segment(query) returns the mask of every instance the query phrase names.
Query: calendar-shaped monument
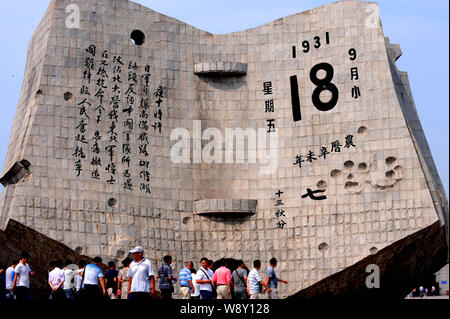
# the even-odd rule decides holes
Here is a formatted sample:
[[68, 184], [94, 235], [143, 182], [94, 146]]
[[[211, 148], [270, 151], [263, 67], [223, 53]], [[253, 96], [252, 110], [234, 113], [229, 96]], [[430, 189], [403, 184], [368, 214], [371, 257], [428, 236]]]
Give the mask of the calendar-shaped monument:
[[[4, 231], [12, 219], [85, 255], [121, 260], [135, 244], [144, 246], [148, 258], [158, 265], [165, 253], [173, 256], [176, 270], [187, 260], [199, 261], [201, 257], [242, 259], [250, 266], [255, 258], [267, 264], [272, 256], [279, 260], [278, 272], [290, 282], [279, 290], [284, 297], [319, 283], [326, 283], [329, 277], [375, 257], [382, 281], [390, 266], [420, 268], [417, 277], [438, 270], [446, 261], [445, 227], [448, 219], [448, 203], [417, 115], [406, 74], [395, 67], [402, 50], [383, 35], [377, 4], [367, 2], [341, 1], [279, 19], [256, 28], [229, 34], [211, 34], [127, 0], [68, 1], [53, 0], [31, 40], [22, 91], [12, 129], [1, 181], [5, 188], [0, 197], [0, 226]], [[432, 234], [439, 250], [429, 249], [421, 260], [416, 251], [428, 242], [417, 239]], [[406, 259], [389, 266], [386, 253], [402, 255], [416, 257], [415, 266]], [[412, 240], [417, 247], [404, 252]], [[369, 275], [361, 267], [361, 279]], [[354, 285], [364, 286], [364, 279]]]

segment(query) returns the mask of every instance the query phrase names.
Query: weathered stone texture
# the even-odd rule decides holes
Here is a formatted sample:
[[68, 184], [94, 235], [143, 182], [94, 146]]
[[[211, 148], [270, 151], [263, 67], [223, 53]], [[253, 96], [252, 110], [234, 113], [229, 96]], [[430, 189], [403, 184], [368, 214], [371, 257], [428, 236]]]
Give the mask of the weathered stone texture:
[[[31, 166], [18, 183], [8, 183], [0, 198], [0, 228], [5, 229], [9, 220], [17, 221], [86, 255], [119, 260], [136, 244], [144, 246], [147, 255], [157, 267], [167, 252], [174, 257], [174, 268], [178, 271], [186, 260], [198, 261], [204, 256], [217, 260], [224, 257], [245, 260], [247, 264], [258, 258], [266, 265], [271, 257], [279, 259], [278, 274], [290, 281], [288, 286], [281, 286], [280, 294], [286, 297], [367, 257], [372, 249], [381, 249], [436, 222], [447, 223], [448, 204], [412, 103], [412, 98], [403, 73], [395, 73], [395, 61], [400, 51], [386, 44], [376, 5], [368, 2], [342, 1], [283, 18], [256, 28], [230, 34], [214, 35], [126, 0], [53, 0], [30, 43], [24, 82], [11, 135], [2, 178], [19, 162], [26, 160]], [[83, 101], [82, 89], [87, 52], [89, 45], [96, 45], [95, 62], [98, 70], [104, 50], [108, 50], [108, 72], [112, 72], [114, 55], [123, 59], [122, 80], [127, 83], [129, 61], [136, 61], [141, 77], [145, 65], [151, 65], [150, 94], [142, 94], [142, 80], [137, 99], [151, 97], [150, 118], [157, 109], [152, 94], [159, 85], [164, 91], [162, 130], [161, 135], [150, 126], [148, 151], [150, 155], [151, 195], [139, 190], [142, 177], [137, 166], [139, 128], [131, 133], [132, 165], [130, 172], [133, 191], [123, 189], [125, 165], [121, 160], [123, 153], [126, 89], [125, 84], [121, 86], [117, 152], [114, 156], [118, 178], [114, 185], [107, 184], [105, 169], [109, 161], [107, 146], [111, 92], [111, 81], [109, 77], [102, 124], [95, 123], [95, 81], [91, 85], [89, 119], [85, 134], [88, 144], [81, 174], [77, 176], [74, 154], [81, 116], [79, 103]], [[278, 166], [273, 174], [262, 175], [258, 163], [209, 164], [205, 163], [175, 164], [170, 160], [171, 130], [181, 127], [193, 132], [193, 120], [201, 120], [201, 129], [213, 127], [224, 133], [226, 128], [267, 128], [267, 119], [274, 119], [278, 136]], [[312, 67], [325, 61], [334, 67], [333, 83], [340, 89], [338, 106], [327, 112], [320, 112], [310, 100], [316, 87], [309, 79]], [[297, 154], [319, 153], [322, 147], [338, 140], [343, 144], [347, 135], [353, 135], [355, 146], [299, 167], [293, 165]], [[100, 158], [103, 164], [100, 181], [91, 178], [93, 138], [97, 129], [102, 136]], [[291, 103], [290, 78], [297, 74], [303, 120], [294, 123]], [[247, 211], [240, 204], [258, 203], [248, 209], [251, 214], [210, 216], [194, 213], [196, 202], [221, 211]], [[80, 29], [68, 29], [66, 7], [71, 4], [78, 5], [81, 11]], [[275, 215], [278, 190], [282, 190], [286, 227], [279, 229]], [[269, 114], [263, 109], [268, 98], [263, 92], [263, 82], [272, 81], [275, 112]], [[301, 198], [307, 188], [326, 190], [327, 201], [318, 201]], [[142, 30], [146, 41], [138, 46], [129, 40], [133, 30]], [[359, 82], [350, 81], [350, 67], [359, 67]], [[356, 83], [361, 89], [361, 96], [356, 100], [351, 93]], [[358, 52], [356, 61], [348, 60], [351, 47]], [[303, 53], [302, 42], [310, 41], [310, 52]], [[319, 49], [313, 48], [317, 35], [323, 43]], [[139, 122], [138, 104], [131, 118]], [[408, 104], [402, 97], [403, 89], [408, 91]], [[215, 76], [196, 75], [204, 70]], [[200, 139], [191, 135], [191, 146]], [[325, 44], [325, 32], [329, 33], [329, 44]], [[293, 45], [297, 51], [293, 59]]]

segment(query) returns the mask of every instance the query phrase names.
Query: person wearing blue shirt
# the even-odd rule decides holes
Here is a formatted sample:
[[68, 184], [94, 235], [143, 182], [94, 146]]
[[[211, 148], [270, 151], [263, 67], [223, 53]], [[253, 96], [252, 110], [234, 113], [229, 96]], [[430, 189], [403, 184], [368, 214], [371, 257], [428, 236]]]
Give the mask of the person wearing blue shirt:
[[11, 300], [15, 299], [15, 297], [13, 292], [11, 289], [13, 285], [14, 278], [14, 274], [15, 274], [14, 270], [16, 266], [19, 262], [18, 260], [13, 260], [12, 264], [7, 268], [5, 272], [6, 298], [7, 300]]
[[172, 269], [170, 265], [172, 262], [172, 258], [169, 254], [163, 257], [164, 263], [158, 270], [158, 277], [160, 280], [160, 285], [159, 287], [164, 299], [172, 299], [172, 293], [174, 292], [173, 283], [176, 279], [177, 278], [173, 277], [173, 273]]
[[93, 263], [89, 264], [84, 268], [82, 273], [84, 294], [86, 299], [101, 299], [101, 295], [99, 289], [99, 283], [102, 289], [103, 296], [106, 296], [107, 292], [106, 290], [104, 277], [102, 269], [100, 267], [103, 260], [99, 257], [95, 257]]
[[275, 273], [274, 269], [277, 265], [277, 261], [276, 258], [271, 258], [269, 262], [270, 262], [270, 266], [267, 268], [266, 275], [266, 283], [267, 285], [271, 290], [268, 295], [269, 300], [270, 299], [279, 299], [278, 292], [278, 282], [282, 282], [283, 283], [288, 284], [288, 281], [278, 278], [277, 277]]
[[191, 295], [195, 294], [195, 287], [193, 283], [192, 273], [193, 267], [194, 266], [192, 261], [188, 261], [190, 262], [187, 262], [185, 267], [180, 271], [179, 276], [180, 292], [181, 290], [182, 299], [190, 299]]

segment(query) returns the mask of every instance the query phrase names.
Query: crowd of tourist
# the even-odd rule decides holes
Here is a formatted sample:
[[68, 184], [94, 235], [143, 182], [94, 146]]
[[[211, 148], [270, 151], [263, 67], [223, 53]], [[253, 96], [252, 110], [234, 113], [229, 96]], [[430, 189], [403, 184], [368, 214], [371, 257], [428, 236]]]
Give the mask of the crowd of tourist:
[[433, 285], [429, 288], [424, 288], [422, 285], [418, 288], [414, 288], [410, 294], [407, 296], [411, 298], [421, 297], [419, 298], [424, 298], [425, 296], [429, 297], [430, 296], [437, 296], [439, 295], [437, 290], [435, 286]]
[[[198, 272], [191, 261], [187, 261], [176, 277], [171, 266], [172, 256], [164, 256], [162, 266], [155, 272], [151, 261], [144, 257], [144, 249], [139, 245], [130, 251], [134, 259], [126, 257], [122, 262], [122, 267], [117, 271], [115, 262], [110, 261], [106, 273], [101, 269], [102, 261], [101, 257], [95, 257], [92, 263], [81, 261], [79, 266], [75, 268], [71, 260], [62, 261], [58, 260], [51, 262], [48, 273], [49, 299], [54, 300], [83, 300], [118, 299], [145, 300], [155, 296], [156, 292], [156, 280], [159, 280], [159, 291], [164, 299], [172, 299], [176, 286], [179, 286], [179, 295], [183, 299], [261, 299], [265, 293], [268, 299], [278, 299], [278, 282], [289, 284], [286, 280], [278, 278], [275, 273], [277, 262], [276, 258], [271, 259], [263, 280], [260, 274], [261, 264], [259, 260], [253, 260], [253, 269], [250, 271], [242, 260], [238, 261], [238, 266], [232, 273], [224, 259], [214, 272], [214, 262], [206, 258], [201, 258]], [[5, 269], [0, 267], [1, 294], [0, 299], [15, 300], [28, 300], [33, 299], [30, 288], [30, 277], [36, 276], [28, 264], [30, 256], [25, 250], [20, 256], [20, 260], [15, 260]]]

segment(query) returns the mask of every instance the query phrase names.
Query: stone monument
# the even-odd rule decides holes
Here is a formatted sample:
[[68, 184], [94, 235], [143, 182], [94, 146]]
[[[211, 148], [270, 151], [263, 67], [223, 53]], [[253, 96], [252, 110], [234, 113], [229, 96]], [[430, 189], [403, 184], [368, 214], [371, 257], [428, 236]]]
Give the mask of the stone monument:
[[[164, 254], [172, 254], [177, 271], [188, 259], [198, 263], [201, 257], [243, 259], [250, 268], [254, 259], [261, 259], [264, 269], [273, 256], [279, 260], [277, 273], [290, 282], [280, 287], [281, 296], [286, 297], [311, 286], [372, 256], [379, 264], [389, 259], [389, 252], [403, 249], [407, 243], [434, 233], [439, 250], [426, 250], [420, 274], [439, 270], [446, 262], [448, 227], [448, 203], [417, 114], [406, 74], [397, 69], [395, 62], [401, 55], [401, 48], [383, 35], [377, 4], [371, 2], [341, 1], [279, 19], [259, 27], [229, 34], [212, 34], [127, 0], [53, 0], [30, 42], [24, 81], [10, 137], [7, 157], [0, 180], [5, 187], [0, 197], [0, 231], [17, 222], [84, 255], [119, 261], [138, 243], [145, 248], [147, 257], [158, 267]], [[416, 256], [416, 249], [402, 250], [405, 256]], [[381, 277], [392, 265], [381, 271]]]

